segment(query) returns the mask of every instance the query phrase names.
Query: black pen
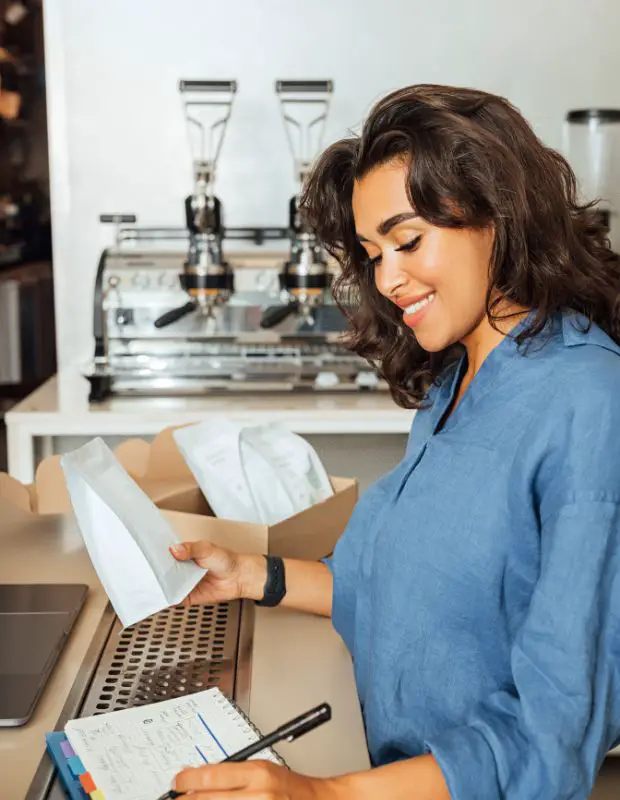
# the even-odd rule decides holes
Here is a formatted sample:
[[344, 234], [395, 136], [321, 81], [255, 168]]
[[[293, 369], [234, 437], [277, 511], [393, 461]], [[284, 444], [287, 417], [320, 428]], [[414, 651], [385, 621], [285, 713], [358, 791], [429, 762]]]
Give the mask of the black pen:
[[[331, 719], [331, 708], [329, 704], [323, 703], [277, 728], [276, 730], [228, 757], [219, 763], [243, 761], [267, 748], [271, 747], [281, 741], [291, 742], [308, 732]], [[170, 790], [157, 800], [174, 800], [186, 794], [175, 790]]]

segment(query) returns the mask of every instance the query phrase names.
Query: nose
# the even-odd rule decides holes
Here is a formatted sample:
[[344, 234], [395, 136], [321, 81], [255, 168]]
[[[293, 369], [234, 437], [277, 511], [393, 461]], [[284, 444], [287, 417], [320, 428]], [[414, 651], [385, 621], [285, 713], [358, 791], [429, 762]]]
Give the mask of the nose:
[[379, 292], [386, 297], [392, 297], [404, 284], [407, 278], [400, 265], [400, 260], [397, 253], [388, 249], [382, 255], [381, 263], [375, 269], [375, 284]]

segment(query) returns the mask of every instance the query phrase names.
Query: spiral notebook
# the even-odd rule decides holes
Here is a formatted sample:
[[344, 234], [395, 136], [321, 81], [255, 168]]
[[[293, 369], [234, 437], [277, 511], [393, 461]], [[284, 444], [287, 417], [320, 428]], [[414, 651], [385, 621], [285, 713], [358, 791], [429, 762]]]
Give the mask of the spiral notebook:
[[[81, 782], [85, 797], [100, 800], [154, 800], [169, 789], [176, 773], [185, 767], [216, 763], [258, 739], [260, 733], [238, 707], [216, 687], [195, 694], [147, 705], [70, 721], [65, 727], [66, 744], [48, 740], [48, 748], [58, 763], [58, 752], [62, 752], [74, 777]], [[284, 765], [283, 760], [270, 748], [253, 757]]]

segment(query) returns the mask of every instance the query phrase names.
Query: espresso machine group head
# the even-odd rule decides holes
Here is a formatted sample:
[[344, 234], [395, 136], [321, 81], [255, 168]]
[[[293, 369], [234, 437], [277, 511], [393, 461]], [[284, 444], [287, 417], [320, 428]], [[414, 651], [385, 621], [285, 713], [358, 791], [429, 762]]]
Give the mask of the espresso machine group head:
[[299, 196], [314, 159], [320, 148], [333, 90], [333, 82], [329, 80], [278, 80], [274, 87], [278, 96], [284, 125], [293, 159], [298, 190], [289, 203], [289, 221], [290, 255], [279, 276], [284, 305], [267, 309], [261, 321], [262, 328], [272, 328], [292, 314], [299, 314], [308, 326], [314, 325], [314, 309], [323, 303], [326, 292], [330, 289], [332, 276], [328, 268], [326, 255], [318, 240], [314, 231], [307, 223], [299, 208]]
[[223, 256], [222, 242], [224, 235], [222, 205], [214, 190], [216, 168], [237, 88], [236, 81], [180, 80], [179, 88], [184, 104], [185, 116], [193, 162], [194, 190], [185, 200], [185, 218], [189, 239], [188, 253], [180, 279], [183, 288], [191, 298], [188, 303], [163, 315], [155, 324], [160, 329], [195, 311], [208, 317], [212, 316], [213, 308], [228, 301], [234, 291], [234, 272]]

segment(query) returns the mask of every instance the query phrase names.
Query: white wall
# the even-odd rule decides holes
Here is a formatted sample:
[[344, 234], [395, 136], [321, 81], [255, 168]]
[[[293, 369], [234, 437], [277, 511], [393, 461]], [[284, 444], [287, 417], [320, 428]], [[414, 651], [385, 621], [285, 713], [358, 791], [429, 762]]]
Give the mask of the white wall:
[[286, 203], [294, 188], [292, 166], [273, 88], [275, 78], [333, 78], [336, 88], [326, 140], [337, 138], [361, 121], [370, 104], [382, 93], [409, 83], [429, 81], [470, 85], [504, 94], [517, 104], [548, 143], [560, 147], [563, 116], [567, 109], [587, 105], [620, 106], [620, 1], [612, 0], [304, 0], [45, 0], [46, 46], [57, 318], [60, 366], [91, 354], [91, 299], [96, 263], [103, 242], [97, 221], [100, 211], [134, 210], [143, 224], [182, 224], [182, 199], [191, 187], [191, 165], [177, 85], [179, 77], [238, 79], [239, 91], [221, 161], [217, 191], [225, 206], [227, 225], [286, 224]]

